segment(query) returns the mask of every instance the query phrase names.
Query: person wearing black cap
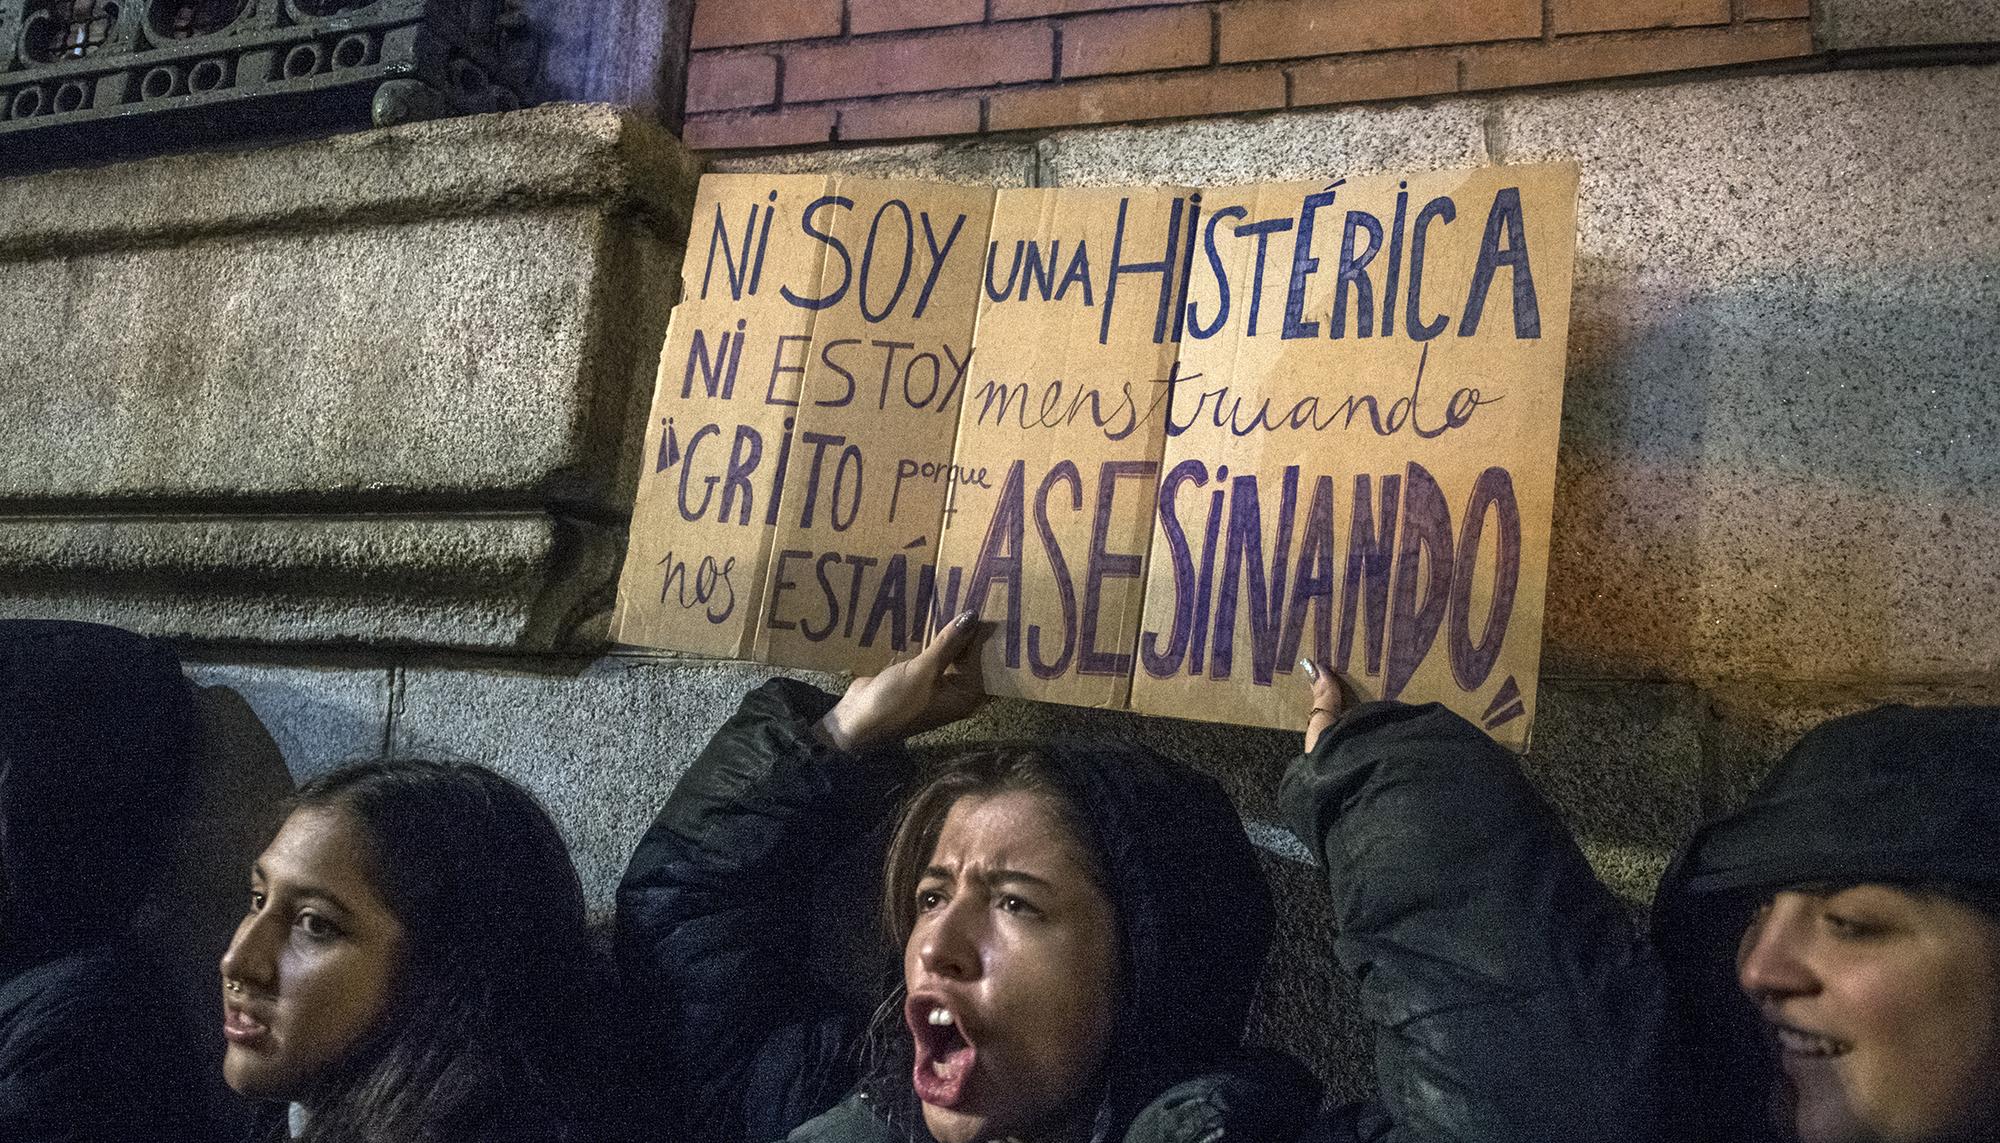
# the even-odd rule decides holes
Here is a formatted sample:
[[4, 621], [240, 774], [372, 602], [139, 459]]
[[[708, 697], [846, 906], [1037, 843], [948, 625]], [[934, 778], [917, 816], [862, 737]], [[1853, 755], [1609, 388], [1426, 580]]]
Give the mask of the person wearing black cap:
[[1833, 720], [1810, 732], [1786, 755], [1744, 808], [1703, 828], [1671, 866], [1655, 902], [1654, 927], [1680, 1000], [1687, 1049], [1680, 1069], [1689, 1139], [1843, 1143], [1987, 1143], [2000, 1138], [2000, 708], [1916, 708], [1893, 706]]
[[111, 627], [52, 621], [0, 621], [0, 1138], [13, 1143], [132, 1143], [199, 1138], [201, 1127], [191, 1121], [197, 1046], [180, 1042], [167, 986], [132, 939], [132, 922], [167, 859], [174, 813], [190, 780], [198, 735], [194, 697], [174, 655], [159, 643]]

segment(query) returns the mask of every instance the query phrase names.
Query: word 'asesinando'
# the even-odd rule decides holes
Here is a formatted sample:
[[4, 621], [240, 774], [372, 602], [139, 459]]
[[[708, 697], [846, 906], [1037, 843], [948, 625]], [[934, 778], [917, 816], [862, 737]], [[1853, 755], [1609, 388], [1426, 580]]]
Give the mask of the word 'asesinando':
[[[1425, 467], [1412, 461], [1403, 473], [1356, 475], [1349, 489], [1337, 490], [1333, 478], [1286, 467], [1276, 490], [1260, 489], [1258, 478], [1190, 459], [1161, 475], [1155, 461], [1105, 461], [1090, 480], [1074, 461], [1060, 460], [1033, 477], [1017, 459], [1002, 480], [997, 503], [973, 565], [939, 571], [924, 553], [867, 554], [789, 549], [778, 551], [762, 622], [818, 642], [836, 635], [867, 649], [881, 640], [900, 653], [965, 609], [994, 619], [1006, 664], [1048, 679], [1070, 674], [1118, 677], [1132, 673], [1134, 648], [1104, 645], [1100, 612], [1107, 583], [1145, 576], [1144, 553], [1110, 550], [1110, 521], [1137, 511], [1156, 514], [1164, 545], [1154, 555], [1171, 569], [1174, 605], [1171, 619], [1138, 632], [1137, 665], [1153, 677], [1232, 678], [1238, 619], [1250, 633], [1249, 679], [1267, 687], [1298, 658], [1308, 633], [1313, 656], [1348, 671], [1359, 634], [1363, 658], [1356, 672], [1384, 679], [1384, 694], [1398, 695], [1442, 633], [1456, 683], [1475, 692], [1493, 669], [1510, 620], [1521, 567], [1521, 523], [1510, 473], [1496, 465], [1480, 475], [1457, 522], [1441, 488]], [[1061, 516], [1089, 512], [1092, 524], [1084, 551], [1064, 547]], [[1477, 624], [1472, 591], [1486, 550], [1493, 550], [1491, 599]], [[1048, 626], [1023, 620], [1028, 606], [1061, 620]], [[1029, 588], [1052, 591], [1053, 600], [1029, 600]], [[1264, 525], [1267, 512], [1275, 518], [1268, 547]]]

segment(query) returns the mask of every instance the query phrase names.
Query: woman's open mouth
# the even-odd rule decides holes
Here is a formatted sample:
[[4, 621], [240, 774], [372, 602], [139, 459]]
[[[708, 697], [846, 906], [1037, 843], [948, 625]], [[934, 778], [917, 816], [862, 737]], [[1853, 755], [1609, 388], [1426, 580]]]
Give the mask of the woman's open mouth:
[[923, 1103], [948, 1109], [957, 1107], [964, 1099], [976, 1057], [976, 1050], [955, 1012], [937, 996], [916, 995], [906, 1003], [906, 1023], [911, 1032], [915, 1051], [912, 1081], [915, 1092]]
[[261, 1044], [269, 1037], [270, 1031], [269, 1027], [243, 1010], [232, 1006], [225, 1005], [224, 1037], [231, 1044], [248, 1047], [254, 1047]]

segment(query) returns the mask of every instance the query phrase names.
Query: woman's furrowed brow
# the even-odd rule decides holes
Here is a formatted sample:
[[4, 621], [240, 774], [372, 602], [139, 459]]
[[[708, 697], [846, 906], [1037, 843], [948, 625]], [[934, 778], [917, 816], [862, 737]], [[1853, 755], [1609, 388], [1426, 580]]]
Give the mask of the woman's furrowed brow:
[[988, 871], [982, 878], [988, 886], [997, 887], [1004, 885], [1024, 885], [1044, 889], [1052, 889], [1056, 886], [1047, 879], [1023, 870], [1003, 867]]

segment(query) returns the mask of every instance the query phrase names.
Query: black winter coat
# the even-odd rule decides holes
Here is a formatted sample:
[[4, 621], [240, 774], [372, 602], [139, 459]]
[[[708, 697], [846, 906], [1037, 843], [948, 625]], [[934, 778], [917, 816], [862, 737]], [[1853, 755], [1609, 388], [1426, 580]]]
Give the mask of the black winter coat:
[[1338, 934], [1333, 953], [1358, 983], [1365, 1014], [1375, 1030], [1379, 1102], [1337, 1111], [1314, 1138], [1409, 1143], [1633, 1143], [1661, 1137], [1662, 1107], [1658, 1074], [1666, 1014], [1658, 966], [1627, 913], [1595, 877], [1568, 832], [1525, 778], [1511, 755], [1472, 725], [1439, 705], [1365, 704], [1346, 713], [1285, 775], [1279, 800], [1294, 830], [1319, 859], [1331, 883]]
[[192, 693], [173, 655], [157, 643], [109, 627], [47, 621], [0, 621], [0, 1138], [13, 1143], [143, 1143], [201, 1137], [190, 1117], [198, 1046], [178, 1042], [173, 1004], [153, 965], [128, 940], [132, 919], [165, 859], [167, 836], [191, 770], [197, 731]]
[[1652, 928], [1672, 981], [1680, 1048], [1676, 1061], [1682, 1139], [1722, 1141], [1777, 1140], [1767, 1109], [1774, 1076], [1758, 1014], [1737, 986], [1735, 963], [1738, 942], [1758, 904], [1778, 889], [1805, 883], [1948, 885], [1973, 905], [2000, 919], [2000, 708], [1918, 708], [1890, 706], [1830, 721], [1808, 733], [1786, 754], [1743, 808], [1702, 828], [1679, 853], [1656, 894]]
[[[1342, 933], [1335, 953], [1361, 979], [1369, 1016], [1378, 1026], [1382, 1103], [1313, 1115], [1314, 1088], [1286, 1063], [1234, 1054], [1245, 999], [1223, 981], [1193, 978], [1186, 955], [1127, 966], [1133, 993], [1148, 998], [1164, 1033], [1186, 1011], [1210, 1050], [1190, 1056], [1179, 1075], [1155, 1074], [1138, 1113], [1100, 1125], [1100, 1137], [1139, 1143], [1512, 1143], [1648, 1140], [1659, 1116], [1653, 1072], [1662, 1011], [1659, 975], [1631, 924], [1507, 755], [1476, 729], [1440, 708], [1378, 704], [1355, 711], [1287, 774], [1282, 798], [1301, 835], [1328, 867]], [[847, 757], [817, 742], [810, 728], [834, 700], [800, 684], [777, 679], [752, 693], [680, 783], [635, 855], [619, 895], [619, 953], [659, 1054], [657, 1084], [675, 1093], [686, 1138], [704, 1143], [897, 1143], [877, 1091], [837, 1099], [860, 1079], [857, 1023], [815, 978], [808, 918], [814, 863], [861, 837], [890, 806], [901, 759]], [[1178, 830], [1153, 830], [1121, 859], [1156, 932], [1184, 931], [1212, 958], [1233, 938], [1241, 966], [1261, 961], [1269, 917], [1228, 914], [1229, 894], [1262, 901], [1262, 880], [1233, 857], [1245, 846], [1239, 823], [1211, 791]], [[1185, 854], [1219, 855], [1220, 877], [1188, 909], [1174, 906], [1173, 870], [1208, 867]], [[1089, 770], [1132, 782], [1125, 798], [1146, 797], [1143, 775], [1162, 773], [1162, 764], [1139, 753]], [[1171, 890], [1148, 894], [1146, 876]]]
[[[767, 1143], [787, 1137], [819, 1143], [872, 1143], [906, 1138], [892, 1123], [914, 1119], [907, 1066], [871, 1070], [857, 1054], [866, 1020], [817, 979], [811, 923], [815, 868], [869, 831], [896, 808], [895, 788], [909, 766], [899, 751], [853, 757], [820, 743], [810, 729], [835, 700], [806, 685], [776, 678], [751, 693], [680, 781], [632, 860], [619, 894], [619, 957], [650, 1042], [659, 1050], [657, 1085], [673, 1093], [683, 1137], [703, 1143]], [[1251, 1143], [1292, 1138], [1317, 1102], [1317, 1086], [1297, 1065], [1265, 1058], [1252, 1065], [1235, 1058], [1252, 991], [1274, 925], [1268, 887], [1228, 799], [1214, 782], [1138, 748], [1103, 743], [1086, 749], [1043, 747], [1071, 785], [1101, 840], [1119, 916], [1127, 989], [1095, 1137], [1116, 1142], [1133, 1130], [1173, 1133], [1132, 1137], [1165, 1142], [1230, 1139]], [[873, 1045], [885, 1059], [908, 1042], [899, 1022]], [[859, 1082], [865, 1090], [834, 1107]]]

